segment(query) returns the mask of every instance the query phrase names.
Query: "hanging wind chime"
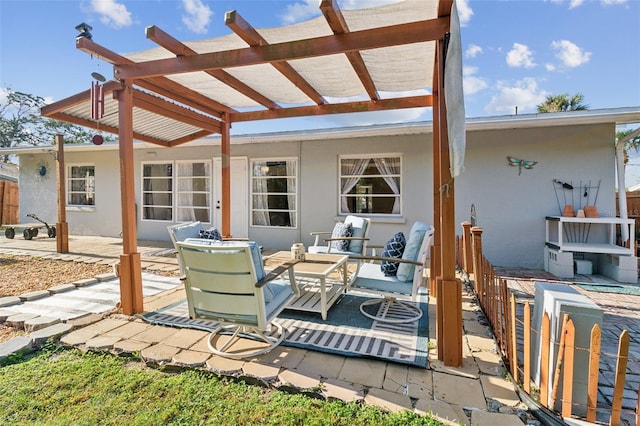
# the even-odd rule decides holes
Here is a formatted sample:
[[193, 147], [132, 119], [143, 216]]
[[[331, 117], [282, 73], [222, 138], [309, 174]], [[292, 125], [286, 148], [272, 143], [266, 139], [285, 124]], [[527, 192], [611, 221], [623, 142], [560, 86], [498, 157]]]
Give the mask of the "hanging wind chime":
[[[91, 82], [91, 116], [93, 120], [96, 120], [97, 125], [97, 129], [99, 132], [99, 121], [104, 115], [104, 88], [102, 82], [106, 81], [105, 77], [95, 71], [91, 75], [96, 80]], [[97, 134], [93, 136], [92, 141], [95, 145], [101, 145], [104, 141], [102, 134]]]

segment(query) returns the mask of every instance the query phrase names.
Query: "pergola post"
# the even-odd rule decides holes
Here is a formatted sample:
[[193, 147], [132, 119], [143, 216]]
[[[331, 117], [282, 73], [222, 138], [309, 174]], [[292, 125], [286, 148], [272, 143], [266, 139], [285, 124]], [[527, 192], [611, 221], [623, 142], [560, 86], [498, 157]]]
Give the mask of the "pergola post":
[[231, 208], [231, 183], [230, 160], [230, 124], [228, 120], [228, 114], [224, 113], [221, 122], [221, 160], [222, 172], [221, 181], [222, 203], [221, 209], [222, 221], [221, 232], [223, 237], [227, 238], [231, 236], [230, 212]]
[[434, 124], [437, 120], [437, 135], [434, 129], [434, 143], [439, 144], [439, 177], [435, 179], [440, 185], [438, 189], [440, 203], [439, 208], [441, 276], [436, 278], [437, 304], [437, 320], [442, 323], [437, 324], [438, 358], [448, 366], [462, 366], [462, 305], [461, 282], [456, 278], [455, 257], [455, 202], [454, 181], [450, 169], [449, 146], [446, 107], [444, 92], [444, 67], [445, 45], [444, 40], [437, 40], [436, 63], [434, 78]]
[[58, 253], [69, 253], [68, 240], [68, 224], [66, 221], [66, 180], [64, 154], [64, 138], [62, 134], [56, 134], [55, 136], [57, 172], [57, 196], [58, 207], [56, 228], [56, 245]]
[[137, 251], [137, 239], [135, 201], [133, 137], [133, 98], [132, 87], [123, 81], [123, 88], [113, 92], [118, 101], [120, 174], [122, 214], [122, 235], [123, 253], [120, 257], [119, 273], [121, 308], [125, 316], [143, 312], [141, 261], [140, 255]]

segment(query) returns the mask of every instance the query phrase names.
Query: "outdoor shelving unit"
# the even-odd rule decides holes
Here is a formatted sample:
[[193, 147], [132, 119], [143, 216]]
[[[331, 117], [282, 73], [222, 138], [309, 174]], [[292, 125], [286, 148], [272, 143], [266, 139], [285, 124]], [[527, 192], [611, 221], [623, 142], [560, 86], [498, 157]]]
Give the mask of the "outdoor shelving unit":
[[[629, 235], [635, 235], [635, 219], [626, 219], [615, 217], [584, 218], [555, 216], [547, 216], [546, 221], [546, 245], [561, 252], [600, 253], [622, 255], [634, 255], [633, 243], [628, 247], [616, 245], [616, 229], [618, 225], [628, 227]], [[603, 231], [607, 236], [602, 238]]]

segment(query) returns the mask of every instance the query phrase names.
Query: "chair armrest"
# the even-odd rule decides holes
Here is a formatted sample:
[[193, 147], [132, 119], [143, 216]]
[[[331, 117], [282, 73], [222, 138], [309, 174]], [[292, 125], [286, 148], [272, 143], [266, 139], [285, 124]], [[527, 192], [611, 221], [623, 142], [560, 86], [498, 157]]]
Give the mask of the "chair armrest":
[[298, 260], [287, 260], [272, 270], [262, 279], [257, 282], [255, 286], [259, 288], [264, 286], [269, 282], [275, 279], [292, 268], [295, 264], [299, 262]]
[[404, 259], [391, 257], [375, 256], [350, 255], [349, 255], [349, 258], [352, 259], [368, 261], [387, 261], [391, 262], [411, 264], [419, 266], [424, 266], [421, 262]]
[[336, 241], [353, 240], [368, 241], [369, 239], [370, 238], [358, 237], [331, 237], [333, 238], [328, 238], [323, 240], [328, 242], [332, 241]]
[[309, 233], [311, 234], [309, 235], [315, 236], [315, 235], [332, 234], [332, 232], [324, 231], [314, 231]]

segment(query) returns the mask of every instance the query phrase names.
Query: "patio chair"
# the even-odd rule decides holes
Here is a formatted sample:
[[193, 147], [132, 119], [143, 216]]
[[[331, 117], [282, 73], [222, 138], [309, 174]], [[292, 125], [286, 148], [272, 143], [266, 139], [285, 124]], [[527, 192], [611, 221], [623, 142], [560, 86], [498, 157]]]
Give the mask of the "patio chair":
[[[167, 227], [171, 240], [177, 253], [178, 248], [177, 246], [177, 242], [182, 242], [190, 238], [202, 238], [216, 240], [248, 241], [246, 238], [240, 238], [236, 239], [230, 238], [223, 238], [218, 231], [212, 228], [207, 230], [201, 221], [194, 221], [194, 222], [178, 223]], [[178, 264], [181, 276], [185, 274], [179, 257], [178, 258]]]
[[[360, 310], [366, 317], [383, 322], [392, 323], [407, 323], [416, 321], [422, 317], [423, 313], [416, 303], [420, 288], [423, 282], [423, 272], [426, 265], [433, 236], [434, 228], [421, 222], [415, 222], [411, 228], [402, 257], [398, 258], [382, 256], [354, 256], [364, 262], [362, 263], [357, 277], [351, 286], [351, 290], [383, 296], [382, 298], [367, 300], [361, 304]], [[370, 262], [394, 262], [399, 264], [396, 275], [386, 276], [379, 263]], [[380, 304], [375, 314], [371, 313], [375, 308], [371, 307]], [[399, 299], [407, 299], [411, 297], [411, 301]], [[391, 312], [393, 316], [388, 316]]]
[[[349, 276], [349, 281], [353, 282], [357, 276], [360, 267], [361, 261], [351, 256], [363, 256], [366, 252], [371, 219], [352, 215], [348, 215], [343, 222], [337, 223], [333, 231], [316, 231], [309, 234], [315, 237], [313, 245], [308, 248], [309, 253], [316, 253], [341, 254], [350, 256], [350, 262], [355, 263], [355, 271]], [[325, 245], [320, 242], [321, 236], [329, 236], [323, 239]]]
[[[188, 239], [183, 242], [177, 241], [178, 252], [185, 271], [184, 281], [190, 318], [212, 320], [221, 324], [214, 329], [208, 340], [209, 349], [216, 355], [236, 359], [256, 356], [268, 352], [280, 344], [285, 336], [286, 330], [273, 319], [294, 299], [299, 295], [292, 268], [296, 261], [289, 261], [274, 269], [269, 274], [265, 274], [262, 257], [258, 245], [251, 241], [218, 241], [203, 239]], [[236, 348], [232, 347], [241, 337], [258, 343], [258, 348], [241, 341]], [[284, 279], [278, 278], [288, 271], [288, 276]], [[223, 336], [231, 335], [223, 342]]]

